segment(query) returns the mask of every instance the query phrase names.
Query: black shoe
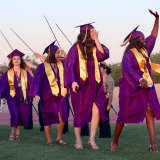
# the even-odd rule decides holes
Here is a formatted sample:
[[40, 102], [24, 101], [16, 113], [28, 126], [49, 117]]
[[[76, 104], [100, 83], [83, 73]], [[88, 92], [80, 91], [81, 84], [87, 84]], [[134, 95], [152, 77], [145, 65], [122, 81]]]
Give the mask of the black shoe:
[[44, 131], [44, 127], [42, 125], [40, 128], [40, 131]]
[[99, 135], [99, 138], [111, 138], [111, 135]]

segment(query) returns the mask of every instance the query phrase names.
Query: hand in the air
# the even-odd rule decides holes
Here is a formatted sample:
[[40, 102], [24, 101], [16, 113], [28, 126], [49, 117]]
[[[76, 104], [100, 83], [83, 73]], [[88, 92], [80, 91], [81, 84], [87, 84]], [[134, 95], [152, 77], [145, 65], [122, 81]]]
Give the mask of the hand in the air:
[[155, 15], [155, 18], [159, 18], [159, 15], [157, 11], [154, 13], [150, 8], [149, 11], [154, 17]]

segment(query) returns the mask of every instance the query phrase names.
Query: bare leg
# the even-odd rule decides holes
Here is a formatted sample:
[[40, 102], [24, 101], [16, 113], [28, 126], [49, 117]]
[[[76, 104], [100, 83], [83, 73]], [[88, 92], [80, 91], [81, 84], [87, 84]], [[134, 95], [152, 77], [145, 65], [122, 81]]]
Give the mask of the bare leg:
[[15, 137], [15, 126], [13, 127], [11, 127], [11, 131], [9, 137], [9, 141], [14, 141]]
[[15, 127], [15, 140], [19, 141], [20, 140], [19, 137], [20, 133], [21, 125], [19, 125]]
[[51, 125], [47, 126], [44, 126], [45, 134], [47, 142], [47, 144], [52, 144], [51, 135], [51, 129], [52, 131]]
[[11, 127], [11, 133], [15, 134], [15, 126], [13, 127]]
[[119, 124], [117, 123], [115, 127], [114, 136], [111, 146], [111, 151], [117, 151], [118, 150], [118, 146], [119, 138], [121, 134], [122, 130], [124, 126], [124, 124]]
[[60, 113], [58, 113], [59, 119], [59, 124], [57, 124], [57, 135], [56, 142], [59, 144], [65, 144], [67, 143], [62, 140], [62, 134], [64, 126], [64, 122], [62, 120]]
[[157, 151], [156, 140], [155, 128], [155, 124], [154, 115], [152, 109], [148, 106], [146, 114], [146, 122], [147, 126], [150, 139], [150, 151], [155, 152]]
[[79, 127], [75, 127], [74, 129], [76, 138], [75, 145], [74, 144], [75, 148], [79, 149], [83, 149], [81, 138], [80, 131], [81, 133], [81, 128]]
[[99, 119], [100, 115], [99, 117], [99, 111], [95, 103], [93, 103], [92, 112], [91, 127], [90, 136], [88, 144], [89, 144], [92, 149], [98, 149], [100, 148], [96, 145], [95, 141], [95, 137], [97, 129], [99, 123]]

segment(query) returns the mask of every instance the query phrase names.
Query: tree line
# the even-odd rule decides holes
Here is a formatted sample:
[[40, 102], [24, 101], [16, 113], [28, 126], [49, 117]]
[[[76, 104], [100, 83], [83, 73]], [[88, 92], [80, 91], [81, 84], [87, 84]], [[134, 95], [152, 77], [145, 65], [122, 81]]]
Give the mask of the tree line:
[[[121, 72], [122, 68], [121, 63], [117, 63], [113, 64], [108, 65], [111, 67], [112, 71], [112, 76], [115, 81], [115, 85], [118, 86], [119, 81], [121, 77]], [[160, 64], [160, 51], [159, 53], [155, 53], [150, 56], [152, 57], [150, 57], [152, 62], [159, 64]], [[160, 74], [155, 72], [152, 72], [154, 83], [160, 83]], [[7, 71], [8, 66], [6, 64], [2, 64], [0, 67], [0, 71], [4, 73], [5, 72]], [[31, 61], [34, 65], [38, 65], [36, 61], [35, 60], [31, 60], [30, 56], [25, 56], [27, 57], [23, 60]], [[34, 68], [33, 70], [32, 68], [33, 73], [35, 72]]]

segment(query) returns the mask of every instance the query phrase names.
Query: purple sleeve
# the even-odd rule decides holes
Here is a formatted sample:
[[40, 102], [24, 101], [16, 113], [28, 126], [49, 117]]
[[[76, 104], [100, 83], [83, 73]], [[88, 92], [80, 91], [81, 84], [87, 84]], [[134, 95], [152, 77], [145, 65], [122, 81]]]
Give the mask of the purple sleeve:
[[64, 80], [65, 79], [64, 85], [65, 83], [65, 87], [69, 87], [72, 83], [72, 82], [76, 82], [77, 81], [76, 74], [76, 66], [77, 52], [77, 48], [75, 44], [69, 51], [65, 60], [64, 65], [65, 71], [64, 78], [65, 76]]
[[29, 97], [33, 97], [34, 95], [33, 81], [33, 77], [27, 70], [27, 74], [28, 80], [27, 79], [28, 84], [27, 82], [28, 95]]
[[8, 79], [7, 72], [1, 77], [0, 84], [0, 96], [1, 98], [5, 98], [6, 93], [8, 90], [9, 85], [8, 84]]
[[126, 51], [128, 52], [124, 53], [124, 57], [122, 63], [122, 67], [124, 67], [126, 72], [127, 72], [130, 77], [132, 77], [132, 79], [136, 80], [134, 81], [139, 81], [140, 78], [142, 78], [142, 76], [138, 74], [136, 70], [135, 71], [134, 62], [134, 58], [135, 58], [133, 53], [130, 51]]
[[101, 62], [109, 58], [109, 49], [105, 46], [102, 44], [102, 45], [104, 52], [105, 53], [100, 53], [102, 52], [98, 51], [98, 48], [96, 52], [96, 53], [98, 61], [99, 62]]
[[38, 66], [35, 73], [34, 78], [34, 95], [36, 95], [40, 96], [41, 94], [42, 82], [43, 74], [44, 64], [43, 63], [39, 65]]
[[150, 36], [146, 38], [146, 43], [145, 47], [150, 57], [150, 55], [154, 47], [156, 41], [156, 37], [155, 37], [152, 35], [150, 35]]

